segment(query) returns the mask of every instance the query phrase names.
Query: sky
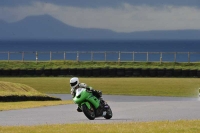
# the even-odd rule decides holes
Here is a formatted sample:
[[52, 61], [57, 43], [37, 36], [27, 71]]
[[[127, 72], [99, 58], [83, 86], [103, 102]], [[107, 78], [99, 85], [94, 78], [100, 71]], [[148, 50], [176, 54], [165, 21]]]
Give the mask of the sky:
[[173, 30], [196, 29], [200, 29], [200, 0], [0, 0], [0, 19], [10, 23], [18, 21], [23, 19], [28, 16], [42, 15], [47, 14], [67, 24], [75, 27], [86, 28], [94, 28], [109, 29], [118, 32], [131, 32], [138, 31], [161, 30]]

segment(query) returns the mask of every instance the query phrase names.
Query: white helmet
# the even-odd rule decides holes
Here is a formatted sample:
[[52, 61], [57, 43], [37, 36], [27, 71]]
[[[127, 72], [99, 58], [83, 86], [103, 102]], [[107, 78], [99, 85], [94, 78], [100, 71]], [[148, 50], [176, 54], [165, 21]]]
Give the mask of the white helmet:
[[79, 85], [79, 79], [76, 77], [74, 77], [70, 79], [70, 85], [73, 89], [77, 86]]

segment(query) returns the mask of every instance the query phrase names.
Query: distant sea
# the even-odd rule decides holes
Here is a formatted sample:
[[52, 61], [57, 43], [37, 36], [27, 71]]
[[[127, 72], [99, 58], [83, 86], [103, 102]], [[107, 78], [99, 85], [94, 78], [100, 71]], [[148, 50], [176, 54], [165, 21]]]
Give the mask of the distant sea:
[[[90, 52], [91, 51], [101, 51], [101, 52], [105, 51], [109, 52], [110, 51], [122, 52], [120, 56], [120, 60], [127, 61], [143, 61], [147, 60], [147, 54], [135, 54], [133, 58], [133, 54], [123, 54], [123, 52], [180, 52], [199, 52], [199, 54], [191, 54], [189, 58], [191, 62], [195, 62], [200, 61], [200, 40], [86, 40], [78, 41], [72, 40], [74, 41], [55, 40], [51, 41], [47, 40], [39, 41], [31, 40], [27, 41], [23, 40], [13, 41], [4, 41], [0, 40], [0, 60], [7, 60], [8, 58], [8, 54], [2, 52], [37, 52], [35, 51], [42, 52], [47, 52], [47, 54], [42, 54], [38, 55], [38, 60], [49, 60], [50, 58], [48, 52], [55, 52], [84, 51]], [[188, 54], [176, 54], [176, 61], [181, 62], [188, 62]], [[119, 57], [119, 54], [112, 53], [114, 54], [106, 54], [106, 60], [117, 61]], [[174, 54], [162, 54], [162, 61], [174, 61]], [[159, 61], [161, 54], [149, 54], [148, 59], [150, 61]], [[10, 53], [9, 59], [14, 60], [21, 60], [23, 55], [19, 54]], [[93, 57], [94, 60], [105, 60], [105, 54], [94, 54]], [[63, 54], [52, 54], [52, 60], [60, 60], [64, 59]], [[81, 54], [79, 58], [81, 60], [91, 60], [91, 54]], [[24, 57], [25, 60], [35, 60], [35, 54], [25, 54]], [[66, 54], [66, 59], [72, 60], [76, 60], [78, 54]]]

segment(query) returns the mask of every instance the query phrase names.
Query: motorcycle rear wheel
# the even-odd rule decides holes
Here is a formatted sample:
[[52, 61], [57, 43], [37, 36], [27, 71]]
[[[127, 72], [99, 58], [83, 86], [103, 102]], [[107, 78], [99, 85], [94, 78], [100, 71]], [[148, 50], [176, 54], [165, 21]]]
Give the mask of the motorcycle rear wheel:
[[112, 111], [110, 107], [106, 110], [106, 115], [104, 117], [105, 119], [109, 119], [112, 118], [113, 114], [112, 115]]
[[90, 120], [94, 120], [95, 118], [95, 111], [92, 105], [90, 103], [90, 107], [92, 108], [88, 109], [88, 108], [84, 103], [82, 106], [82, 110], [86, 117]]

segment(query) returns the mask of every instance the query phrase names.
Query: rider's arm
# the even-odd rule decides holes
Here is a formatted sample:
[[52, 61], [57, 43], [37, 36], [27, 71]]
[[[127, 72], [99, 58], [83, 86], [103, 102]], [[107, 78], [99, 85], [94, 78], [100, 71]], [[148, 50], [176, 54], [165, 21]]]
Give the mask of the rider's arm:
[[71, 90], [71, 94], [73, 98], [75, 97], [76, 93], [74, 89], [72, 87]]
[[88, 85], [84, 83], [80, 83], [79, 86], [83, 88], [86, 88], [86, 90], [90, 91], [94, 94], [98, 95], [100, 98], [102, 96], [102, 92], [97, 90], [95, 90], [90, 86], [88, 86]]
[[90, 90], [94, 90], [93, 89], [92, 87], [87, 85], [88, 84], [82, 83], [81, 84], [80, 82], [79, 87], [84, 88], [85, 88], [90, 91]]

